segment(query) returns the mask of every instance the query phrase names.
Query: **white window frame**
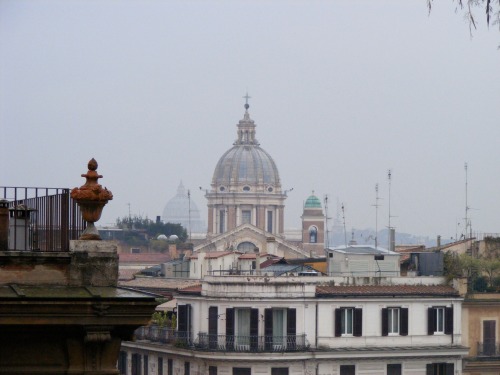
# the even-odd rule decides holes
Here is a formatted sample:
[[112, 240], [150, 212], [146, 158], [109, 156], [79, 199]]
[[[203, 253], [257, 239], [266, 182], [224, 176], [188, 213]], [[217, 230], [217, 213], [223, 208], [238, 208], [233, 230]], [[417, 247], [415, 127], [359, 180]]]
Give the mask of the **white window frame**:
[[[241, 350], [250, 350], [250, 332], [251, 308], [235, 308], [234, 330], [235, 336], [234, 344]], [[240, 314], [243, 314], [244, 311], [248, 313], [248, 320], [246, 323], [248, 326], [248, 334], [242, 335], [239, 331], [239, 327], [241, 318]]]
[[436, 307], [436, 318], [435, 333], [440, 334], [445, 334], [445, 307]]
[[400, 334], [400, 325], [401, 321], [400, 308], [398, 307], [388, 307], [388, 311], [387, 309], [388, 315], [388, 335], [391, 336], [399, 336]]
[[[344, 336], [349, 336], [347, 337], [353, 336], [354, 320], [354, 308], [342, 308], [341, 311], [341, 335]], [[350, 313], [350, 323], [348, 318]]]
[[[287, 309], [281, 308], [274, 308], [272, 309], [273, 319], [273, 349], [275, 350], [279, 350], [285, 348], [286, 348], [287, 342]], [[281, 341], [278, 341], [277, 338], [274, 333], [275, 329], [276, 319], [276, 315], [274, 315], [279, 313], [282, 314], [282, 325], [281, 329], [282, 333], [281, 337]]]

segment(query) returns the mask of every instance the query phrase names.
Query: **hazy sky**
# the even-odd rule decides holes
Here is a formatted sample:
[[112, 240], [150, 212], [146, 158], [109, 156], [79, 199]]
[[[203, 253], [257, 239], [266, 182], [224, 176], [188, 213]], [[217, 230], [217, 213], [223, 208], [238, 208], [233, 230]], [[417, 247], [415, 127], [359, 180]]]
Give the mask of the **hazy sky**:
[[336, 216], [336, 199], [344, 203], [347, 228], [375, 228], [375, 183], [380, 187], [379, 229], [387, 224], [388, 183], [386, 170], [393, 169], [391, 211], [397, 231], [433, 236], [454, 237], [465, 210], [465, 161], [469, 164], [469, 202], [474, 232], [500, 232], [500, 56], [498, 27], [486, 28], [483, 9], [477, 9], [479, 24], [471, 39], [467, 24], [452, 1], [436, 1], [429, 16], [425, 0], [331, 1], [44, 1], [0, 0], [0, 185], [21, 186], [73, 187], [82, 185], [87, 162], [93, 156], [98, 162], [103, 184], [116, 196], [106, 207], [99, 225], [112, 224], [117, 217], [127, 215], [129, 202], [132, 213], [155, 218], [174, 194], [181, 179], [192, 192], [193, 199], [206, 216], [206, 200], [198, 187], [209, 188], [216, 161], [236, 140], [236, 125], [244, 113], [242, 97], [248, 88], [251, 114], [257, 125], [257, 139], [276, 161], [284, 189], [294, 188], [286, 202], [286, 227], [299, 227], [303, 202], [313, 189], [321, 199], [327, 193], [330, 199], [330, 216]]

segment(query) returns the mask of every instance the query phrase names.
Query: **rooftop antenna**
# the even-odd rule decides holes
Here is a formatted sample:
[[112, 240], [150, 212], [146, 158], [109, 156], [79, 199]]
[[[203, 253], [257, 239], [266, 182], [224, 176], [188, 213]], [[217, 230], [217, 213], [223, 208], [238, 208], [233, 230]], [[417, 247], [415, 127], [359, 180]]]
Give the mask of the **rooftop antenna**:
[[380, 199], [378, 194], [379, 192], [379, 186], [377, 182], [375, 185], [376, 198], [375, 201], [375, 206], [374, 204], [376, 214], [375, 217], [375, 239], [374, 237], [375, 244], [375, 248], [377, 248], [378, 234], [378, 209], [379, 205], [378, 202]]
[[188, 200], [188, 215], [189, 233], [189, 241], [191, 242], [192, 233], [191, 230], [191, 203], [190, 198], [191, 196], [189, 188], [187, 192]]
[[328, 213], [328, 195], [325, 195], [324, 197], [325, 215], [326, 237], [325, 246], [326, 249], [330, 248], [329, 247], [329, 235], [328, 218], [329, 220]]
[[389, 231], [391, 228], [391, 183], [392, 173], [390, 168], [388, 171], [388, 213], [389, 211], [388, 220], [388, 225]]
[[128, 213], [129, 221], [129, 225], [130, 229], [134, 229], [132, 227], [131, 210], [131, 206], [130, 201], [128, 204], [127, 202], [128, 208]]
[[[468, 228], [470, 224], [469, 221], [468, 216], [468, 212], [470, 208], [468, 205], [468, 165], [466, 161], [464, 165], [465, 175], [465, 230], [464, 228], [465, 232], [464, 238], [467, 239], [468, 233]], [[472, 233], [471, 236], [472, 238]]]
[[391, 192], [392, 172], [390, 168], [387, 175], [388, 179], [388, 250], [392, 250], [392, 238], [391, 215]]
[[345, 216], [344, 204], [342, 202], [341, 210], [342, 208], [342, 213], [343, 225], [344, 235], [345, 247], [347, 250], [347, 235], [346, 231]]

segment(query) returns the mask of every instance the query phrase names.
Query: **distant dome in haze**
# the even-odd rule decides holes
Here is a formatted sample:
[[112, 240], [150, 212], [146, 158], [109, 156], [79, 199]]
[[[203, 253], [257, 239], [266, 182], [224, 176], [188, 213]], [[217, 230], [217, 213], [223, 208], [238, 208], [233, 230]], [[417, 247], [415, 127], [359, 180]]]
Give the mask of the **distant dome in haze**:
[[158, 236], [157, 239], [158, 240], [166, 240], [164, 241], [168, 240], [168, 237], [166, 235], [162, 234]]
[[186, 189], [181, 181], [177, 190], [177, 194], [171, 199], [167, 203], [163, 211], [162, 220], [165, 223], [181, 224], [189, 234], [190, 230], [196, 233], [201, 233], [206, 231], [205, 223], [201, 219], [199, 210], [193, 200], [189, 198]]

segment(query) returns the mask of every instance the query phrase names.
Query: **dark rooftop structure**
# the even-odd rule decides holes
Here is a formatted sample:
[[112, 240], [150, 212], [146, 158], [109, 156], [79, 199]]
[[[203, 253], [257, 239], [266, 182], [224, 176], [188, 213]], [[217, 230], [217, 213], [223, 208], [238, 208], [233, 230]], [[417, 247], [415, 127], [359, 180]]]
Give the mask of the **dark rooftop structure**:
[[[93, 223], [99, 219], [102, 208], [112, 196], [111, 192], [97, 184], [97, 163], [92, 158], [86, 177], [88, 182], [80, 188], [68, 189], [1, 187], [0, 220], [0, 374], [11, 374], [117, 374], [116, 366], [121, 340], [132, 340], [135, 329], [149, 321], [156, 305], [155, 295], [118, 287], [118, 257], [115, 244], [100, 240]], [[72, 195], [79, 197], [84, 200], [73, 199]]]

